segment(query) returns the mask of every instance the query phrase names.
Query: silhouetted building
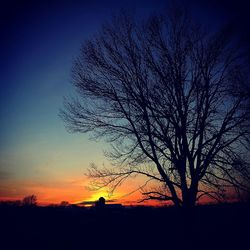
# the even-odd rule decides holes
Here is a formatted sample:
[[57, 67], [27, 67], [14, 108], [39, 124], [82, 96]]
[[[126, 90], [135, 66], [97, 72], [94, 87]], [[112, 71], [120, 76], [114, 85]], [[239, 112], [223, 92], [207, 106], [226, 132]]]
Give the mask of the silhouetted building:
[[99, 209], [103, 209], [106, 208], [104, 209], [118, 210], [122, 208], [123, 208], [122, 204], [106, 204], [106, 202], [105, 198], [101, 197], [100, 197], [98, 201], [96, 201], [95, 206], [95, 208]]
[[104, 208], [105, 206], [105, 201], [106, 201], [104, 197], [100, 197], [99, 199], [95, 204], [96, 207], [99, 208]]

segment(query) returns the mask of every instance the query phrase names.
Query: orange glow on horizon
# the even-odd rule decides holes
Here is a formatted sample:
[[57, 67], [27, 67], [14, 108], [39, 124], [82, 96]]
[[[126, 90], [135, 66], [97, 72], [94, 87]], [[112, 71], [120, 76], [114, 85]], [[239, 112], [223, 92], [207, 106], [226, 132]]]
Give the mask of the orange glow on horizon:
[[[22, 200], [25, 196], [33, 194], [37, 196], [37, 201], [39, 205], [59, 204], [63, 201], [67, 201], [71, 204], [77, 204], [88, 201], [93, 202], [97, 201], [100, 197], [104, 197], [108, 203], [119, 203], [123, 205], [140, 205], [159, 206], [171, 203], [163, 203], [158, 201], [152, 200], [141, 203], [137, 203], [142, 199], [141, 193], [138, 191], [133, 193], [132, 191], [138, 189], [138, 182], [133, 180], [128, 180], [127, 184], [122, 186], [111, 195], [109, 195], [108, 191], [104, 189], [96, 191], [90, 191], [84, 187], [86, 187], [88, 183], [87, 177], [78, 178], [67, 178], [69, 177], [58, 180], [51, 181], [46, 182], [26, 180], [4, 181], [0, 184], [5, 187], [4, 192], [2, 191], [0, 194], [0, 201], [8, 200], [11, 201], [18, 200]], [[211, 202], [211, 199], [205, 198], [198, 203], [202, 204]], [[232, 196], [228, 201], [236, 201]]]
[[[18, 200], [22, 200], [26, 196], [33, 194], [37, 196], [37, 201], [39, 205], [59, 204], [63, 201], [67, 201], [72, 204], [75, 204], [86, 201], [97, 201], [100, 197], [104, 197], [108, 203], [110, 199], [113, 203], [120, 203], [124, 205], [141, 205], [143, 204], [138, 204], [138, 200], [140, 200], [141, 196], [139, 192], [134, 193], [126, 195], [137, 188], [136, 183], [132, 181], [127, 185], [122, 186], [111, 195], [109, 195], [108, 191], [104, 189], [96, 191], [91, 191], [86, 188], [88, 181], [85, 177], [82, 178], [68, 178], [57, 180], [44, 182], [38, 181], [32, 181], [28, 179], [23, 180], [19, 180], [5, 181], [1, 184], [6, 188], [0, 194], [0, 201], [7, 200], [11, 201]], [[147, 204], [153, 204], [155, 203], [147, 202]]]

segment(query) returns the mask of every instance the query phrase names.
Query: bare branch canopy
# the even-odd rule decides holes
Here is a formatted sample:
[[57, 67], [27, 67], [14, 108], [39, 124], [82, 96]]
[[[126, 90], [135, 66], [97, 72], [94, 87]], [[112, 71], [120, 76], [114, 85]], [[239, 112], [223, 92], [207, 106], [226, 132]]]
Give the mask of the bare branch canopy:
[[65, 100], [65, 108], [60, 112], [70, 132], [90, 133], [97, 138], [102, 137], [112, 144], [113, 150], [106, 155], [114, 162], [115, 167], [106, 169], [91, 168], [89, 174], [100, 186], [107, 185], [115, 188], [132, 175], [142, 175], [160, 188], [144, 191], [144, 199], [170, 200], [177, 206], [194, 206], [199, 198], [207, 196], [218, 200], [227, 191], [241, 193], [249, 190], [249, 160], [247, 156], [249, 149], [249, 79], [242, 49], [237, 47], [229, 28], [225, 28], [215, 33], [209, 33], [194, 23], [186, 11], [179, 9], [165, 15], [154, 16], [142, 23], [129, 15], [123, 14], [104, 26], [101, 32], [94, 38], [84, 43], [72, 69], [72, 79], [78, 95], [75, 99]]

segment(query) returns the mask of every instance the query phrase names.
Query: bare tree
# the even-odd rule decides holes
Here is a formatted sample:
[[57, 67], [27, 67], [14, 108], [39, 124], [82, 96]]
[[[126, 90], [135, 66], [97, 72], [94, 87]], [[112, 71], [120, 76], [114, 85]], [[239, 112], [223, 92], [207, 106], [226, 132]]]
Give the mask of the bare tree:
[[83, 44], [79, 57], [75, 60], [72, 72], [73, 82], [79, 97], [65, 101], [65, 108], [61, 113], [69, 131], [85, 133], [90, 131], [94, 138], [104, 137], [112, 146], [112, 151], [105, 154], [114, 162], [113, 168], [99, 168], [92, 166], [88, 173], [99, 187], [108, 185], [113, 190], [132, 175], [144, 175], [147, 179], [146, 185], [154, 183], [154, 188], [143, 189], [145, 199], [171, 200], [176, 206], [192, 207], [201, 196], [208, 196], [215, 199], [221, 198], [226, 190], [230, 193], [236, 191], [240, 194], [249, 188], [249, 166], [246, 155], [249, 149], [249, 110], [247, 106], [250, 94], [246, 90], [249, 82], [246, 72], [246, 66], [241, 48], [236, 47], [229, 29], [224, 28], [216, 33], [209, 33], [194, 23], [185, 10], [176, 9], [167, 15], [150, 17], [146, 22], [138, 22], [128, 15], [116, 16], [111, 23], [105, 25], [99, 35]]
[[62, 207], [66, 207], [70, 206], [70, 203], [67, 201], [61, 201], [60, 206]]
[[37, 204], [37, 197], [34, 195], [30, 195], [25, 197], [24, 197], [22, 201], [22, 204], [25, 206], [36, 206]]

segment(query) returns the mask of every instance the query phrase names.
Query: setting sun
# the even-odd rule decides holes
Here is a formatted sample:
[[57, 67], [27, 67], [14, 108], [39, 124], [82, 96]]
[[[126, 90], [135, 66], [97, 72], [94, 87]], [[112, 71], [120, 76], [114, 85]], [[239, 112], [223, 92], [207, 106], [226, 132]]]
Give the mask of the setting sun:
[[106, 202], [107, 201], [112, 198], [111, 197], [113, 198], [113, 196], [111, 196], [108, 194], [109, 193], [104, 191], [100, 191], [98, 192], [97, 192], [91, 195], [92, 196], [88, 199], [86, 200], [92, 201], [96, 201], [101, 197], [105, 198]]

